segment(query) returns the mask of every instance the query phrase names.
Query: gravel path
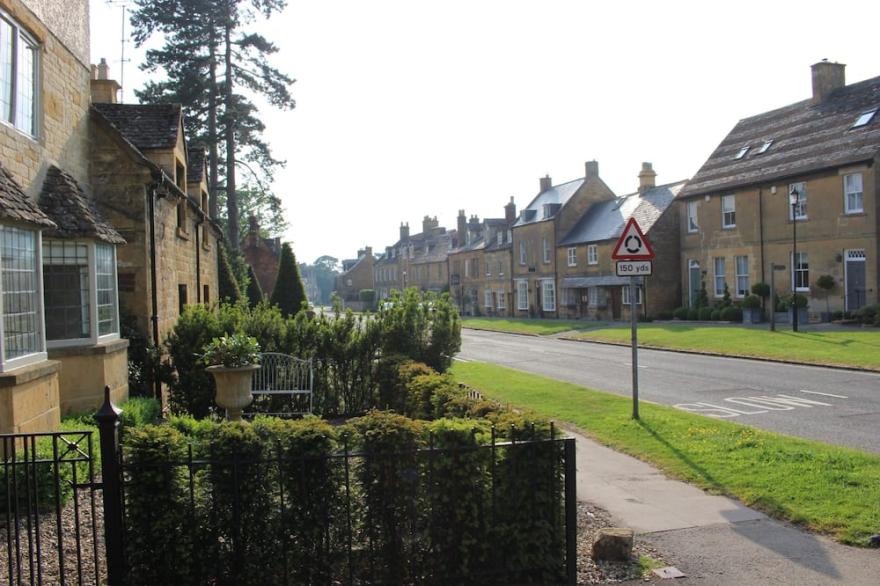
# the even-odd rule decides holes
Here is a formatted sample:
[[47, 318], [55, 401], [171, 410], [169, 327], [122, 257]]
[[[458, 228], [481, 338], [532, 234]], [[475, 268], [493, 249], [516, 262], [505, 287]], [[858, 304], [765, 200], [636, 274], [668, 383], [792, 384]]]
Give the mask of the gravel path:
[[[5, 516], [0, 513], [0, 584], [18, 583], [19, 577], [22, 584], [37, 584], [39, 576], [44, 584], [57, 584], [61, 583], [58, 549], [58, 529], [54, 510], [40, 516], [40, 555], [37, 559], [36, 528], [32, 526], [29, 539], [27, 520], [23, 516], [19, 521], [19, 550], [15, 546], [15, 525], [7, 526]], [[77, 502], [79, 509], [79, 549], [76, 540], [76, 508], [71, 500], [62, 512], [61, 523], [63, 537], [64, 571], [65, 581], [70, 584], [96, 585], [105, 583], [105, 571], [103, 533], [103, 517], [99, 491], [95, 496], [96, 529], [93, 533], [90, 492], [86, 489], [77, 491]], [[97, 545], [100, 583], [95, 579], [95, 549]], [[10, 580], [10, 557], [12, 565], [12, 580]], [[11, 533], [12, 537], [11, 548], [8, 537]], [[79, 550], [81, 562], [76, 561]], [[34, 555], [31, 561], [31, 547]], [[92, 539], [95, 534], [98, 540]]]

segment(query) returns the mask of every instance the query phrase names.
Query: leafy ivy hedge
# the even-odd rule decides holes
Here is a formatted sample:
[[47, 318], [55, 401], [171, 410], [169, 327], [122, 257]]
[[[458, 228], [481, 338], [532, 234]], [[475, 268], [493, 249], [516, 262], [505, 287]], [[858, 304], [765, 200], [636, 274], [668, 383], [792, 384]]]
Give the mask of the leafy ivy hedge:
[[[315, 417], [293, 420], [258, 418], [251, 423], [198, 420], [191, 417], [172, 417], [167, 424], [130, 430], [124, 439], [126, 552], [132, 583], [328, 584], [343, 582], [405, 584], [490, 583], [542, 584], [562, 582], [564, 550], [562, 445], [547, 441], [553, 432], [548, 423], [469, 396], [448, 378], [419, 364], [401, 361], [385, 374], [405, 392], [402, 403], [422, 420], [389, 411], [372, 411], [337, 427]], [[402, 397], [391, 395], [388, 400], [400, 404]]]

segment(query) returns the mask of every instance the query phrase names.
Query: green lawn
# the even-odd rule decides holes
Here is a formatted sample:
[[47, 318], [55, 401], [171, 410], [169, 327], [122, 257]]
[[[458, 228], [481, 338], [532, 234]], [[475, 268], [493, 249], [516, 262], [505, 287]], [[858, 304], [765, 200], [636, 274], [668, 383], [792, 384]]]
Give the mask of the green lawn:
[[[729, 355], [790, 360], [808, 363], [853, 366], [880, 370], [880, 329], [869, 328], [862, 331], [803, 332], [780, 331], [772, 332], [763, 329], [723, 326], [673, 325], [640, 324], [638, 334], [640, 344], [664, 348], [704, 351]], [[629, 342], [630, 330], [627, 326], [594, 330], [575, 335], [579, 339], [622, 342]]]
[[462, 317], [463, 327], [515, 333], [539, 335], [549, 335], [568, 331], [607, 326], [607, 323], [576, 320], [539, 319], [519, 318], [492, 318]]
[[671, 476], [686, 480], [705, 489], [734, 497], [775, 517], [785, 519], [831, 535], [842, 542], [865, 545], [868, 537], [880, 531], [880, 456], [783, 435], [680, 411], [669, 407], [643, 402], [640, 406], [641, 421], [632, 421], [630, 399], [494, 365], [475, 362], [456, 362], [452, 371], [457, 379], [480, 390], [490, 398], [531, 410], [547, 417], [573, 424], [595, 439], [613, 448], [652, 463]]

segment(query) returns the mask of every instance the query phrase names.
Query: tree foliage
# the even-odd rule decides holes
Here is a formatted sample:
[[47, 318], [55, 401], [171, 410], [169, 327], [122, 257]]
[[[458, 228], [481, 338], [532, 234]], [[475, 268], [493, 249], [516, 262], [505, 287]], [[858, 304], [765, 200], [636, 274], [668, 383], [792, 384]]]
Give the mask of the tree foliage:
[[218, 243], [218, 275], [219, 299], [235, 303], [242, 298], [242, 294], [239, 283], [229, 259], [229, 254], [224, 243]]
[[264, 293], [258, 280], [253, 270], [252, 266], [248, 265], [248, 277], [249, 277], [246, 291], [248, 300], [250, 306], [254, 307], [263, 301]]
[[283, 243], [276, 282], [272, 294], [271, 301], [272, 305], [278, 305], [284, 317], [296, 315], [302, 308], [303, 304], [307, 301], [304, 288], [294, 254], [289, 243]]

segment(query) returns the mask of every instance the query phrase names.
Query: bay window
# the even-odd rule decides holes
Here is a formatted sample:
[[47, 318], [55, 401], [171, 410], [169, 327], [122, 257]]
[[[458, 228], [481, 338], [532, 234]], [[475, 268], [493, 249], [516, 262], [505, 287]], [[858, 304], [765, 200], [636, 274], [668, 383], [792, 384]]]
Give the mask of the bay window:
[[7, 370], [45, 359], [44, 337], [42, 319], [43, 313], [39, 293], [41, 286], [41, 275], [37, 269], [40, 252], [40, 237], [38, 231], [0, 225], [0, 294], [2, 298], [2, 319], [0, 323], [0, 344], [2, 348], [0, 355], [0, 370]]

